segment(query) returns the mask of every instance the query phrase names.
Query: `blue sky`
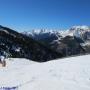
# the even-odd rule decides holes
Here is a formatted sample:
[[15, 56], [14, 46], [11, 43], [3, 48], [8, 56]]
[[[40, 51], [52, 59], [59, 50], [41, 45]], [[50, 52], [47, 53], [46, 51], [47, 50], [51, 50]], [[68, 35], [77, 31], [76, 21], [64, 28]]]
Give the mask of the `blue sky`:
[[35, 29], [45, 28], [52, 29], [60, 29], [58, 28], [64, 29], [69, 28], [74, 25], [90, 25], [90, 0], [0, 0], [0, 24], [6, 26], [10, 27], [19, 31], [21, 30], [23, 31], [32, 29], [36, 28]]

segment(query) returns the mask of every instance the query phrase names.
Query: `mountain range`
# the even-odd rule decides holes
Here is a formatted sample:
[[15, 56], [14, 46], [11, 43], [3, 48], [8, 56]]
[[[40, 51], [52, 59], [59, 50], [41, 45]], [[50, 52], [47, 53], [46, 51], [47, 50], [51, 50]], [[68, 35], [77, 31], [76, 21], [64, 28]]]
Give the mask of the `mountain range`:
[[68, 56], [74, 55], [78, 55], [83, 54], [90, 53], [90, 28], [87, 26], [74, 26], [71, 28], [67, 30], [49, 30], [43, 29], [39, 30], [35, 30], [28, 32], [18, 32], [7, 27], [1, 26], [0, 27], [0, 54], [4, 53], [7, 57], [22, 58], [26, 58], [35, 61], [39, 62], [43, 62], [51, 60]]
[[5, 53], [7, 57], [20, 58], [25, 58], [40, 62], [46, 61], [58, 58], [64, 56], [60, 53], [58, 53], [51, 49], [43, 45], [37, 41], [31, 38], [26, 36], [27, 35], [24, 35], [21, 33], [16, 32], [16, 31], [6, 27], [0, 26], [0, 51], [1, 55], [3, 53]]
[[80, 54], [89, 53], [90, 51], [90, 27], [86, 26], [74, 26], [69, 29], [67, 30], [44, 30], [46, 29], [38, 30], [34, 30], [31, 32], [23, 32], [23, 34], [28, 36], [29, 37], [34, 38], [32, 39], [36, 40], [46, 46], [47, 46], [57, 52], [59, 52], [63, 54], [65, 56], [75, 55]]

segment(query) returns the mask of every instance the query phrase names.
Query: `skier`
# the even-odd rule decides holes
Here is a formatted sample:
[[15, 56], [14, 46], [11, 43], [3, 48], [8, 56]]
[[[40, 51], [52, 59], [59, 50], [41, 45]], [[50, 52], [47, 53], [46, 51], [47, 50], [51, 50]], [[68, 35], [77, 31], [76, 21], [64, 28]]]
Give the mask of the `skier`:
[[6, 66], [6, 58], [5, 60], [6, 56], [4, 52], [2, 53], [1, 51], [0, 58], [0, 65], [1, 63], [3, 68], [4, 67]]
[[2, 65], [2, 67], [5, 67], [6, 65], [6, 61], [4, 56], [2, 56], [4, 55], [0, 56], [0, 62]]

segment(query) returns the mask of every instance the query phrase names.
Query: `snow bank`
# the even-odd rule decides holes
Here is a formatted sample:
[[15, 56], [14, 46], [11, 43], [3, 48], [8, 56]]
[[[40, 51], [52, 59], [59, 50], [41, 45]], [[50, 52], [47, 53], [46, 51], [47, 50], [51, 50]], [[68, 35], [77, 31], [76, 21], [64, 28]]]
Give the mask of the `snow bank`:
[[84, 55], [86, 56], [70, 57], [72, 58], [60, 59], [56, 60], [47, 62], [45, 63], [38, 63], [26, 60], [27, 59], [14, 59], [8, 60], [8, 64], [6, 68], [1, 68], [0, 71], [0, 86], [7, 87], [13, 87], [18, 86], [18, 90], [90, 90], [90, 55]]

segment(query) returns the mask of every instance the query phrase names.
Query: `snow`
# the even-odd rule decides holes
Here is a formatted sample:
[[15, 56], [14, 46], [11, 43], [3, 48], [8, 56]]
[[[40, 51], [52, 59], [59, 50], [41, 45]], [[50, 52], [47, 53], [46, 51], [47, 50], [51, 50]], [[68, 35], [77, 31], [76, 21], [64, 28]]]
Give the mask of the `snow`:
[[84, 43], [79, 44], [82, 46], [90, 46], [90, 41], [87, 41]]
[[[23, 32], [23, 34], [24, 34], [31, 37], [37, 38], [38, 34], [39, 36], [41, 35], [41, 38], [46, 37], [47, 38], [47, 36], [53, 34], [57, 36], [59, 41], [62, 38], [58, 37], [58, 36], [66, 37], [66, 36], [74, 36], [82, 39], [84, 38], [83, 35], [87, 32], [88, 36], [90, 36], [89, 34], [90, 33], [90, 27], [85, 25], [81, 25], [81, 26], [74, 26], [69, 29], [66, 30], [60, 30], [59, 28], [58, 30], [52, 30], [52, 29], [51, 30], [48, 30], [48, 29], [42, 29], [40, 30], [40, 29], [36, 29], [31, 32]], [[34, 36], [37, 35], [36, 37]], [[48, 35], [45, 34], [48, 34]], [[46, 35], [46, 36], [45, 36]]]
[[77, 30], [78, 29], [89, 30], [89, 26], [83, 25], [79, 26], [73, 26], [72, 29]]
[[8, 31], [3, 29], [1, 25], [0, 27], [0, 31], [3, 31], [8, 34], [10, 33]]
[[28, 59], [18, 59], [20, 58], [15, 59], [11, 58], [12, 59], [7, 59], [7, 67], [2, 68], [1, 66], [0, 71], [0, 86], [3, 87], [14, 87], [18, 86], [18, 90], [90, 90], [90, 55], [83, 55], [85, 56], [80, 56], [68, 58], [60, 59], [55, 60], [46, 62], [44, 63], [39, 63], [27, 60]]
[[61, 34], [63, 37], [70, 36], [75, 36], [73, 35], [74, 33], [75, 32], [68, 30], [63, 31]]
[[47, 29], [35, 29], [37, 30], [33, 30], [30, 32], [24, 32], [22, 33], [37, 40], [38, 38], [41, 39], [47, 38], [51, 38], [52, 35], [56, 37], [57, 37], [58, 40], [60, 40], [60, 37], [58, 37], [62, 35], [60, 34], [64, 31], [60, 30], [57, 30]]

